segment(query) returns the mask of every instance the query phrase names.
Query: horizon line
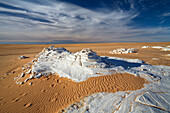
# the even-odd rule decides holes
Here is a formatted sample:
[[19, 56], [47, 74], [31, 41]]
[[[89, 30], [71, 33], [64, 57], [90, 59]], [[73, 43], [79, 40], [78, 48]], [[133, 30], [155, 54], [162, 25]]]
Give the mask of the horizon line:
[[165, 42], [170, 42], [170, 41], [120, 41], [106, 42], [75, 42], [77, 41], [73, 42], [60, 42], [54, 41], [56, 42], [0, 42], [0, 44], [43, 44], [41, 45], [46, 44], [85, 44], [100, 43], [150, 43]]

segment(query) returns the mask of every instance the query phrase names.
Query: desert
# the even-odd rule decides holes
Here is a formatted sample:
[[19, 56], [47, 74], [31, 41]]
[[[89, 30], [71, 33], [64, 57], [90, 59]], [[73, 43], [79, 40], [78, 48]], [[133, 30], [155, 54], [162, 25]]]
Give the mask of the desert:
[[[0, 87], [1, 91], [0, 96], [0, 112], [4, 113], [8, 112], [10, 113], [31, 112], [42, 112], [46, 113], [65, 112], [71, 113], [80, 112], [91, 112], [89, 113], [98, 112], [120, 112], [120, 113], [145, 111], [156, 112], [170, 112], [169, 105], [169, 89], [170, 61], [169, 57], [170, 51], [168, 50], [170, 42], [155, 42], [153, 43], [109, 43], [75, 44], [36, 45], [26, 45], [4, 44], [0, 44]], [[120, 48], [134, 48], [138, 50], [134, 53], [118, 54], [112, 54], [109, 52]]]
[[170, 20], [170, 0], [0, 0], [0, 113], [170, 113]]

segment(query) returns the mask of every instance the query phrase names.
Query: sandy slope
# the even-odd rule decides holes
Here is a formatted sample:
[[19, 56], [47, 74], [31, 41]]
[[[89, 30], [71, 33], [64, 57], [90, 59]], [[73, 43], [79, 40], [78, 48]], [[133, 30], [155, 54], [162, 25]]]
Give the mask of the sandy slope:
[[[139, 77], [135, 77], [129, 74], [119, 74], [108, 76], [103, 77], [89, 78], [86, 82], [77, 83], [65, 78], [59, 78], [59, 76], [53, 76], [46, 78], [42, 78], [38, 80], [36, 79], [29, 81], [33, 83], [31, 86], [27, 84], [20, 86], [15, 83], [13, 79], [16, 76], [21, 74], [21, 66], [22, 66], [32, 60], [34, 56], [40, 52], [44, 47], [49, 47], [49, 45], [0, 45], [0, 77], [5, 77], [4, 79], [0, 79], [0, 91], [1, 89], [0, 98], [0, 112], [54, 112], [62, 109], [70, 104], [80, 100], [82, 98], [92, 93], [103, 92], [112, 92], [121, 91], [134, 90], [142, 88], [145, 81], [144, 79]], [[92, 44], [81, 44], [59, 45], [59, 44], [54, 47], [64, 47], [72, 52], [80, 51], [83, 48], [91, 48], [99, 54], [97, 55], [108, 56], [113, 56], [127, 58], [135, 58], [143, 60], [151, 64], [162, 65], [170, 65], [169, 56], [167, 56], [170, 52], [161, 51], [158, 49], [141, 49], [142, 46], [166, 46], [170, 45], [170, 42], [165, 42], [161, 43], [126, 43]], [[122, 47], [139, 49], [138, 54], [113, 55], [109, 54], [109, 51]], [[21, 55], [24, 55], [30, 58], [20, 60], [17, 58]], [[154, 60], [151, 58], [159, 58], [159, 60]], [[4, 75], [5, 73], [9, 73], [9, 75]], [[15, 74], [10, 72], [15, 71]]]

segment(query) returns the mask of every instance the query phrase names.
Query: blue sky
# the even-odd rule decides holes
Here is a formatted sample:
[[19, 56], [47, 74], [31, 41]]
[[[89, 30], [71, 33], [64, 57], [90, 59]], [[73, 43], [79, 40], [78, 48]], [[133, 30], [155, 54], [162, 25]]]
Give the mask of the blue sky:
[[164, 41], [170, 41], [170, 0], [0, 0], [0, 42], [40, 42], [51, 42], [58, 41], [64, 43], [64, 41], [73, 43], [76, 42], [122, 42], [147, 41], [151, 42]]

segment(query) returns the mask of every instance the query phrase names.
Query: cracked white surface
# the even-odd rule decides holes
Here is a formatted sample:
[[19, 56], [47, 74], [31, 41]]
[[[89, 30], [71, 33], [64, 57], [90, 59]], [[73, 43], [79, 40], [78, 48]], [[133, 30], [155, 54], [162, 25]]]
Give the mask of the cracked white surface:
[[163, 47], [161, 46], [144, 46], [141, 48], [145, 49], [143, 48], [148, 48], [161, 49], [163, 51], [170, 51], [170, 46]]

